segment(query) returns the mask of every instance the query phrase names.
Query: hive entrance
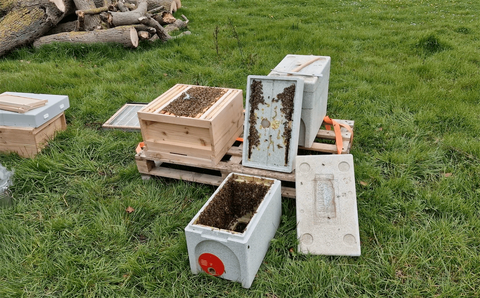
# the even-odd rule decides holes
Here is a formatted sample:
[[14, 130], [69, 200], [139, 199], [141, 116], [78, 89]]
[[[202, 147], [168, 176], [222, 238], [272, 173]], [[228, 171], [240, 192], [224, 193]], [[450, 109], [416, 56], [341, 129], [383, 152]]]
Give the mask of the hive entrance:
[[225, 89], [210, 87], [192, 87], [185, 91], [177, 98], [164, 107], [160, 113], [165, 114], [170, 114], [176, 116], [181, 116], [194, 118], [198, 118], [217, 102], [226, 92]]
[[217, 193], [214, 198], [199, 216], [195, 224], [199, 224], [233, 231], [243, 233], [254, 214], [270, 188], [273, 182], [265, 179], [233, 175], [230, 178]]

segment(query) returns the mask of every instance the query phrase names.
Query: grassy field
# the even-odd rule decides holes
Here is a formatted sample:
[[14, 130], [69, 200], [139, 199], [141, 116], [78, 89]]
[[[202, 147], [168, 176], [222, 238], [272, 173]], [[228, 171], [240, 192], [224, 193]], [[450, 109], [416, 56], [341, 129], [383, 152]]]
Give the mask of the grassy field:
[[[0, 91], [64, 94], [69, 95], [71, 106], [66, 113], [68, 127], [34, 159], [23, 159], [14, 154], [0, 154], [0, 163], [15, 171], [13, 207], [0, 209], [0, 297], [364, 297], [480, 297], [480, 18], [480, 2], [463, 0], [307, 0], [301, 1], [283, 0], [185, 0], [177, 15], [185, 14], [189, 18], [191, 35], [164, 43], [143, 43], [136, 51], [109, 45], [52, 45], [40, 49], [22, 48], [0, 59]], [[141, 140], [140, 133], [101, 130], [101, 125], [126, 102], [148, 102], [177, 83], [194, 84], [245, 89], [248, 74], [265, 75], [287, 54], [310, 54], [330, 56], [332, 60], [327, 114], [333, 118], [355, 120], [355, 139], [351, 153], [354, 157], [362, 256], [357, 258], [301, 255], [296, 252], [295, 200], [284, 199], [281, 225], [250, 290], [243, 289], [239, 283], [190, 273], [184, 227], [214, 191], [214, 187], [162, 179], [142, 180], [134, 162], [135, 147]], [[124, 211], [129, 205], [136, 209], [132, 214]]]

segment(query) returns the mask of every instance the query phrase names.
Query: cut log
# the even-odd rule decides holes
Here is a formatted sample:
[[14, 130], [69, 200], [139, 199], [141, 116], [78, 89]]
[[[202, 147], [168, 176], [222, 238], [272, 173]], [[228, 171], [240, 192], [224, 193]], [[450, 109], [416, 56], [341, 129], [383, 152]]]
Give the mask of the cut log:
[[103, 12], [105, 12], [109, 10], [109, 7], [107, 6], [103, 6], [105, 7], [94, 8], [96, 9], [84, 10], [77, 10], [76, 13], [77, 15], [81, 14], [86, 15], [90, 15], [99, 14]]
[[69, 32], [52, 35], [42, 37], [35, 41], [33, 45], [38, 48], [43, 45], [56, 42], [75, 43], [118, 43], [128, 48], [136, 48], [138, 45], [138, 37], [136, 29], [132, 26], [122, 26], [124, 27], [119, 27], [102, 30], [98, 30], [82, 32]]
[[43, 35], [56, 25], [63, 17], [71, 4], [69, 0], [56, 0], [52, 1], [46, 0], [16, 0], [8, 1], [0, 0], [0, 56], [2, 56], [15, 48], [29, 44], [39, 37]]
[[151, 10], [147, 11], [147, 13], [152, 14], [156, 14], [160, 12], [167, 12], [163, 6], [162, 6], [155, 8]]
[[180, 9], [182, 7], [181, 0], [175, 0], [177, 8], [178, 9]]
[[143, 24], [147, 26], [155, 28], [158, 36], [161, 40], [166, 41], [172, 38], [169, 34], [165, 29], [165, 28], [160, 25], [156, 20], [150, 17], [141, 17], [139, 20], [141, 24]]
[[187, 28], [189, 21], [183, 14], [182, 17], [186, 20], [184, 21], [178, 19], [173, 23], [166, 26], [165, 25], [165, 30], [169, 33], [170, 33], [177, 30]]
[[149, 27], [145, 25], [141, 24], [136, 24], [132, 26], [138, 31], [146, 31], [153, 35], [154, 34], [156, 34], [156, 29], [152, 27]]
[[[79, 22], [78, 29], [81, 30], [87, 30], [85, 31], [93, 30], [100, 26], [101, 24], [101, 20], [99, 15], [81, 15], [77, 14], [79, 17]], [[97, 8], [94, 1], [92, 0], [73, 0], [77, 9], [78, 10], [83, 11], [87, 11], [92, 10]]]
[[103, 16], [102, 18], [108, 20], [110, 26], [119, 26], [136, 24], [140, 23], [138, 18], [145, 16], [147, 12], [147, 0], [139, 0], [137, 8], [135, 10], [126, 12], [106, 12], [111, 16], [106, 18]]
[[116, 5], [117, 9], [121, 12], [128, 12], [129, 10], [124, 4], [124, 3], [119, 1], [119, 2], [116, 3]]
[[112, 4], [112, 1], [110, 0], [94, 0], [95, 6], [98, 8], [103, 7], [107, 7]]
[[176, 19], [172, 14], [172, 13], [165, 11], [162, 12], [157, 14], [153, 16], [155, 20], [161, 24], [161, 25], [165, 25], [174, 23], [176, 20]]
[[150, 39], [151, 36], [149, 32], [145, 31], [138, 31], [138, 36], [140, 40], [146, 40]]
[[[169, 13], [176, 12], [181, 6], [181, 1], [179, 0], [147, 0], [148, 6], [147, 10], [149, 11], [159, 7], [163, 6], [166, 11], [171, 12]], [[126, 2], [133, 3], [137, 2], [136, 1], [136, 0], [126, 0]]]
[[48, 0], [51, 2], [55, 4], [59, 10], [63, 12], [65, 16], [70, 14], [74, 12], [75, 6], [73, 0]]

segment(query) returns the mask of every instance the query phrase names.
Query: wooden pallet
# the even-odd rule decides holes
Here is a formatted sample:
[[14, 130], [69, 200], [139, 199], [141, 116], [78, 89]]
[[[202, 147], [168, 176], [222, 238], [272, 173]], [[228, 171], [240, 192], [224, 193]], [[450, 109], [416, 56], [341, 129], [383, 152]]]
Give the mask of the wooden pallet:
[[[206, 163], [197, 163], [181, 161], [174, 161], [166, 159], [156, 160], [147, 159], [145, 151], [140, 151], [135, 157], [138, 170], [143, 175], [177, 179], [187, 181], [219, 186], [229, 173], [233, 172], [276, 179], [282, 181], [282, 197], [295, 198], [296, 193], [295, 188], [295, 170], [291, 173], [284, 173], [261, 169], [245, 167], [241, 164], [242, 158], [243, 143], [238, 141], [228, 150], [223, 158], [218, 164], [214, 165]], [[324, 153], [337, 153], [336, 145], [331, 143], [335, 138], [333, 131], [328, 131], [324, 129], [320, 129], [315, 142], [310, 148], [299, 147], [299, 156], [302, 152], [313, 153], [317, 152]], [[346, 129], [342, 128], [343, 147], [342, 154], [349, 154], [351, 147], [350, 138], [350, 134]], [[346, 120], [336, 120], [339, 122], [348, 124], [353, 128], [354, 122]]]

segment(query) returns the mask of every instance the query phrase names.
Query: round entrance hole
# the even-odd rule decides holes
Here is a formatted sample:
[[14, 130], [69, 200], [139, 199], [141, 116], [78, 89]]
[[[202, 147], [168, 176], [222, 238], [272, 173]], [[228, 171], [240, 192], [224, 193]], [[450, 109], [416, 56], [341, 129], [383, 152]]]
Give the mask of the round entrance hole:
[[222, 261], [216, 256], [212, 254], [208, 253], [204, 253], [199, 256], [199, 257], [198, 261], [203, 271], [213, 276], [218, 276], [222, 275], [225, 271], [225, 267]]
[[270, 127], [270, 122], [269, 120], [264, 118], [263, 120], [262, 118], [261, 125], [263, 128], [267, 128]]

